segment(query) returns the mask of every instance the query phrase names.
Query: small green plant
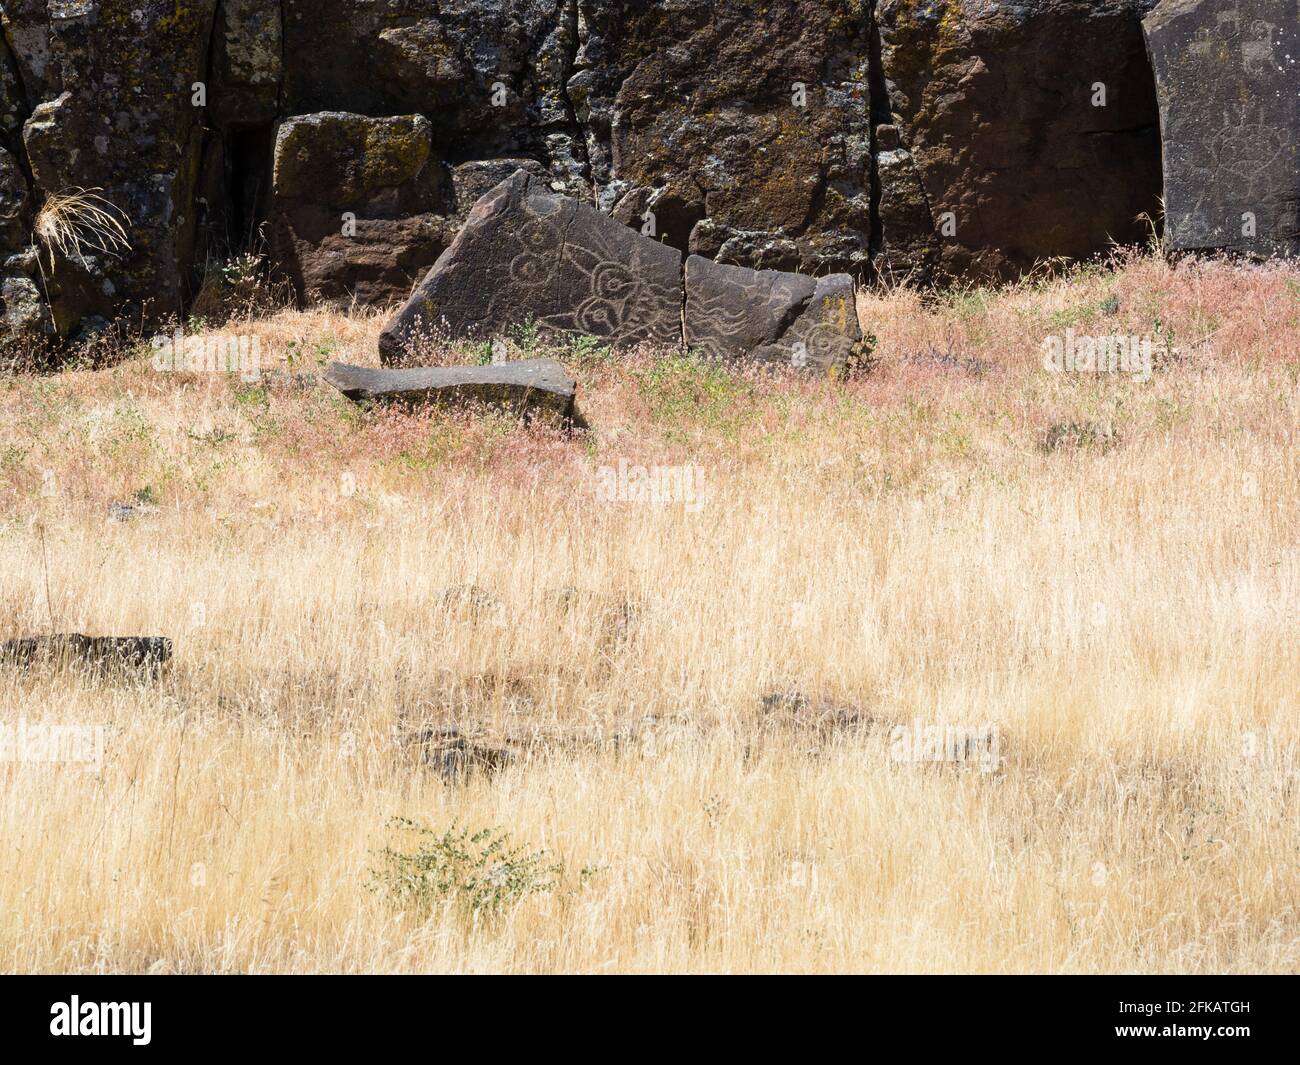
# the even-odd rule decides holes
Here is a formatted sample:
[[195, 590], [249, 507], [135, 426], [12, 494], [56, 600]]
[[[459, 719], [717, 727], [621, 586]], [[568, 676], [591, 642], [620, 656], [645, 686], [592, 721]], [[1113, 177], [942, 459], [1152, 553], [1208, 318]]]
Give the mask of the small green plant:
[[584, 334], [574, 336], [570, 348], [571, 356], [577, 361], [599, 362], [607, 360], [611, 354], [611, 348], [599, 338]]
[[134, 493], [134, 501], [139, 504], [145, 506], [158, 506], [160, 501], [155, 491], [151, 485], [146, 485]]
[[694, 352], [667, 354], [646, 368], [634, 371], [641, 392], [648, 400], [656, 418], [668, 424], [670, 438], [679, 435], [685, 427], [693, 423], [710, 427], [730, 437], [734, 436], [752, 411], [749, 387], [725, 365]]
[[448, 901], [470, 913], [495, 913], [532, 895], [548, 893], [555, 888], [563, 867], [548, 862], [545, 852], [510, 846], [508, 834], [493, 828], [472, 831], [454, 824], [442, 834], [399, 816], [388, 821], [388, 828], [414, 834], [419, 839], [413, 851], [385, 847], [380, 853], [382, 867], [371, 870], [371, 889], [383, 893], [394, 906], [425, 915], [439, 902]]
[[267, 388], [259, 383], [246, 383], [237, 381], [232, 384], [235, 401], [242, 407], [246, 409], [261, 410], [269, 407], [269, 394]]
[[538, 348], [541, 342], [541, 329], [534, 318], [530, 317], [513, 326], [509, 331], [509, 337], [523, 353], [530, 354]]

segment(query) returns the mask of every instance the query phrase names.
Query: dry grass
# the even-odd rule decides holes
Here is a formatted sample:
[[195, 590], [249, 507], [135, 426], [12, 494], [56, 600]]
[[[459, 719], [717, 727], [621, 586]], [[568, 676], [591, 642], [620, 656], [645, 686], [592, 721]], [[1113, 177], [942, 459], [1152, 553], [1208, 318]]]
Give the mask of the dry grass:
[[127, 252], [130, 247], [128, 232], [130, 222], [116, 206], [98, 194], [103, 190], [74, 187], [49, 195], [35, 215], [34, 234], [52, 255], [57, 252], [67, 258], [84, 264], [86, 251], [116, 254]]
[[[738, 374], [677, 359], [567, 352], [593, 432], [577, 438], [468, 415], [361, 416], [311, 380], [156, 374], [143, 357], [110, 371], [0, 380], [0, 632], [165, 633], [178, 643], [174, 669], [155, 685], [48, 672], [0, 674], [2, 719], [107, 726], [104, 766], [0, 764], [0, 960], [3, 970], [302, 971], [512, 970], [1296, 971], [1300, 966], [1300, 645], [1300, 271], [1131, 260], [1112, 269], [929, 305], [906, 291], [861, 300], [881, 361], [868, 379], [840, 386]], [[398, 814], [436, 828], [497, 826], [564, 868], [556, 885], [494, 915], [442, 904], [425, 913], [396, 909], [367, 885]], [[1154, 332], [1181, 348], [1148, 382], [1045, 373], [1038, 346], [1049, 332]], [[270, 360], [310, 375], [325, 357], [371, 361], [380, 319], [289, 312], [249, 324]], [[890, 728], [914, 721], [998, 726], [1004, 758], [1000, 771], [893, 761]], [[598, 466], [699, 464], [709, 494], [700, 509], [598, 501]], [[451, 721], [521, 756], [499, 774], [448, 785], [420, 761], [411, 733]], [[854, 725], [793, 723], [761, 697], [790, 689], [853, 711]], [[127, 523], [107, 520], [109, 502], [138, 496], [158, 504]], [[491, 592], [487, 610], [446, 589], [469, 584]], [[1109, 427], [1052, 439], [1052, 425]], [[561, 602], [569, 586], [600, 594]]]

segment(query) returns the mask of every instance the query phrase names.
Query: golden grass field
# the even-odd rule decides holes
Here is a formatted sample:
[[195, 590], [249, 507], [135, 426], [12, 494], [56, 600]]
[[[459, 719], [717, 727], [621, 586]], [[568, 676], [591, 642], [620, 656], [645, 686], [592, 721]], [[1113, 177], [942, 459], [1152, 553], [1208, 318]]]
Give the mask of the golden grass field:
[[[361, 413], [313, 380], [326, 357], [372, 363], [382, 317], [287, 311], [218, 328], [257, 335], [273, 372], [254, 385], [226, 375], [155, 373], [145, 351], [111, 369], [0, 378], [0, 637], [51, 631], [171, 636], [173, 667], [154, 683], [56, 669], [0, 670], [0, 721], [104, 727], [103, 764], [0, 761], [0, 970], [102, 972], [508, 971], [1297, 972], [1300, 953], [1300, 268], [1186, 264], [1135, 255], [1106, 267], [928, 302], [905, 290], [859, 297], [879, 358], [871, 373], [845, 383], [762, 377], [667, 356], [550, 348], [575, 374], [591, 432], [577, 435], [464, 413]], [[416, 906], [383, 887], [384, 847], [412, 853], [420, 839], [388, 822], [397, 816], [434, 830], [497, 828], [525, 857], [487, 861], [489, 892], [517, 873], [537, 890], [477, 910], [464, 882]], [[1172, 339], [1151, 380], [1045, 371], [1041, 342], [1066, 330]], [[892, 757], [895, 725], [996, 727], [1002, 763], [991, 773], [968, 762], [910, 763]], [[601, 500], [598, 470], [619, 464], [700, 468], [706, 493], [696, 506]], [[418, 729], [454, 723], [479, 742], [517, 753], [505, 769], [447, 782], [423, 760]], [[110, 503], [138, 498], [150, 505], [128, 521], [109, 520]], [[557, 869], [530, 880], [527, 854]]]

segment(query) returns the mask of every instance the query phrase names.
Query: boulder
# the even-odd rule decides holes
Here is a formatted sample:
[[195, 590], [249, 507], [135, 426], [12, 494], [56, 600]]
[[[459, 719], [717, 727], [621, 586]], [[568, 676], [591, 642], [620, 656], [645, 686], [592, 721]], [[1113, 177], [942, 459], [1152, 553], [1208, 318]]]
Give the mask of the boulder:
[[429, 403], [471, 403], [503, 407], [516, 414], [543, 413], [567, 420], [573, 419], [576, 384], [559, 363], [547, 358], [478, 366], [432, 367], [395, 369], [377, 369], [331, 362], [323, 378], [354, 402], [373, 402], [418, 405]]
[[593, 335], [622, 345], [644, 342], [677, 345], [681, 337], [681, 253], [620, 224], [590, 206], [557, 194], [531, 174], [521, 170], [487, 194], [471, 211], [463, 229], [379, 337], [379, 350], [386, 365], [405, 362], [433, 337], [484, 339], [521, 323], [533, 323], [542, 331]]
[[1300, 255], [1300, 12], [1298, 0], [1163, 0], [1143, 23], [1155, 76], [1163, 126], [1166, 246], [1176, 250], [1228, 249], [1254, 255]]
[[1105, 251], [1113, 242], [1141, 242], [1148, 234], [1139, 214], [1159, 215], [1160, 141], [1154, 88], [1139, 21], [1155, 0], [1020, 0], [1016, 3], [961, 0], [880, 0], [875, 10], [880, 40], [880, 78], [871, 108], [878, 118], [876, 167], [882, 183], [881, 248], [876, 272], [899, 276], [931, 267], [935, 278], [1012, 278], [1047, 257], [1083, 258]]
[[3, 303], [5, 326], [10, 336], [28, 338], [52, 333], [52, 324], [49, 319], [46, 305], [36, 284], [29, 276], [4, 276], [0, 281], [0, 299]]
[[276, 267], [292, 281], [301, 304], [321, 302], [341, 308], [403, 299], [449, 244], [455, 229], [445, 212], [450, 208], [450, 192], [439, 162], [432, 154], [432, 127], [421, 115], [374, 118], [339, 111], [293, 117], [282, 124], [276, 137], [272, 180], [271, 235]]
[[422, 759], [427, 766], [446, 781], [453, 783], [464, 782], [472, 773], [491, 775], [512, 764], [516, 758], [516, 753], [508, 747], [492, 746], [475, 740], [454, 726], [433, 727], [427, 726], [404, 738], [418, 745]]
[[463, 230], [380, 336], [380, 352], [385, 364], [402, 363], [434, 336], [486, 338], [519, 323], [532, 322], [546, 330], [598, 336], [623, 345], [647, 341], [674, 348], [684, 345], [715, 357], [753, 360], [827, 372], [847, 367], [862, 336], [856, 314], [853, 279], [845, 273], [819, 277], [730, 265], [691, 255], [683, 275], [680, 252], [619, 225], [592, 207], [554, 194], [531, 173], [521, 170], [487, 194], [472, 210]]
[[827, 373], [845, 370], [853, 358], [861, 333], [856, 311], [853, 279], [846, 273], [817, 278], [769, 270], [758, 271], [713, 262], [695, 255], [687, 261], [685, 285], [685, 346], [719, 358], [741, 358]]
[[513, 176], [516, 171], [524, 170], [541, 183], [548, 182], [548, 172], [539, 162], [525, 158], [500, 158], [467, 161], [453, 167], [451, 179], [453, 188], [454, 212], [458, 226], [463, 225], [475, 204], [500, 184]]

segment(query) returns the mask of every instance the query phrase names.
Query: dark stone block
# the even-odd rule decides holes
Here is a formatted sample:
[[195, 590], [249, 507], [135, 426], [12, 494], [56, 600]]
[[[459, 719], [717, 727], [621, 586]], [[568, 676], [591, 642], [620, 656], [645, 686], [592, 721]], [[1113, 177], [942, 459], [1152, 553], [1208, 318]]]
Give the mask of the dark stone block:
[[1162, 113], [1167, 247], [1177, 250], [1228, 249], [1261, 256], [1300, 254], [1300, 41], [1300, 4], [1295, 0], [1165, 0], [1143, 21]]

